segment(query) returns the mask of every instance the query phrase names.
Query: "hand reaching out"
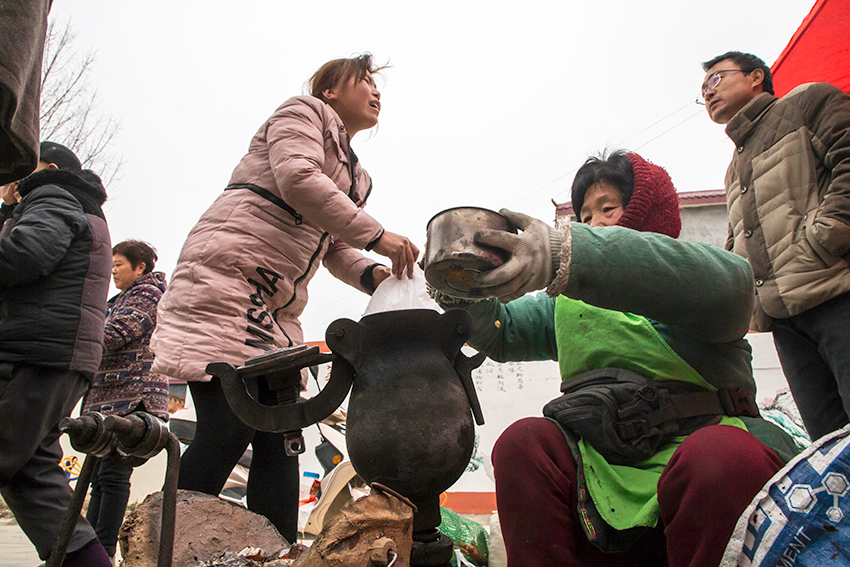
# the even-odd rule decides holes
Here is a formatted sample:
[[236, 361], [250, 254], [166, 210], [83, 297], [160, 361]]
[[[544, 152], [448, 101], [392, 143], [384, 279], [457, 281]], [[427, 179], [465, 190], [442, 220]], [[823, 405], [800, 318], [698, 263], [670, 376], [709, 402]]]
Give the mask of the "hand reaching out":
[[397, 234], [385, 231], [378, 240], [373, 249], [377, 253], [388, 258], [392, 261], [392, 274], [398, 278], [401, 279], [403, 273], [407, 273], [408, 278], [412, 278], [413, 274], [413, 268], [419, 253], [419, 249], [407, 238]]

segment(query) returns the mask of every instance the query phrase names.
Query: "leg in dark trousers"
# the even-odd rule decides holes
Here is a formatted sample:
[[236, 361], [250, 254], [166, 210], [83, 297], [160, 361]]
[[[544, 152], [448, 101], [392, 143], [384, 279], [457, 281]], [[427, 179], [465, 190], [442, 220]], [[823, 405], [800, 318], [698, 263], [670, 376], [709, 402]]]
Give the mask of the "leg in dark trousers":
[[[197, 418], [196, 435], [182, 457], [178, 482], [179, 488], [219, 495], [230, 473], [250, 442], [253, 447], [253, 457], [248, 480], [248, 509], [267, 517], [288, 542], [294, 542], [297, 536], [298, 492], [298, 458], [285, 456], [284, 434], [257, 432], [245, 424], [232, 412], [217, 377], [208, 382], [189, 382]], [[271, 403], [274, 399], [270, 390], [260, 387], [259, 402]]]
[[783, 465], [774, 451], [764, 445], [745, 430], [733, 426], [717, 425], [703, 428], [688, 436], [673, 455], [657, 483], [661, 519], [664, 524], [670, 567], [717, 567], [738, 519], [757, 493]]
[[[58, 424], [61, 418], [69, 416], [90, 382], [78, 372], [17, 363], [0, 363], [0, 493], [14, 515], [20, 527], [35, 546], [41, 559], [46, 560], [55, 545], [63, 519], [71, 501], [73, 493], [65, 473], [59, 465], [63, 453], [58, 440], [60, 435]], [[88, 566], [111, 565], [89, 522], [79, 516], [69, 544], [66, 564], [72, 565], [77, 552], [87, 557]]]
[[850, 322], [850, 293], [845, 293], [798, 315], [785, 319], [775, 319], [771, 328], [779, 359], [793, 396], [810, 437], [815, 440], [850, 423]]
[[130, 492], [130, 478], [134, 468], [124, 460], [118, 457], [113, 452], [101, 459], [99, 467], [92, 480], [90, 501], [86, 518], [94, 528], [98, 538], [110, 556], [114, 556], [116, 551], [118, 534], [125, 514]]
[[299, 458], [285, 455], [285, 441], [282, 433], [268, 433], [257, 431], [252, 440], [253, 454], [247, 485], [247, 504], [249, 509], [268, 518], [288, 542], [295, 542], [297, 537], [299, 482]]
[[576, 465], [563, 433], [553, 422], [542, 418], [525, 418], [509, 426], [496, 442], [492, 456], [496, 485], [497, 506], [508, 558], [508, 567], [550, 567], [554, 566], [587, 567], [661, 567], [665, 565], [665, 546], [660, 530], [653, 530], [633, 546], [628, 552], [613, 554], [604, 553], [591, 544], [584, 533], [577, 511], [577, 484]]
[[178, 485], [180, 489], [191, 490], [213, 495], [219, 495], [230, 473], [251, 441], [254, 431], [235, 416], [229, 406], [217, 378], [213, 377], [210, 382], [190, 382], [189, 386], [196, 414], [196, 434], [181, 458]]

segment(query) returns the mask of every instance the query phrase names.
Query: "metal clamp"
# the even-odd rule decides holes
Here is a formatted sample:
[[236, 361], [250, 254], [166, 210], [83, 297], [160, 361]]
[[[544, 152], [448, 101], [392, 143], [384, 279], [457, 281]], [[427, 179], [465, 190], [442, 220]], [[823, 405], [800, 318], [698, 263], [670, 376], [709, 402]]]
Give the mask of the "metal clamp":
[[[331, 415], [346, 398], [354, 377], [354, 370], [347, 362], [327, 353], [320, 353], [318, 347], [300, 346], [270, 352], [250, 360], [243, 366], [238, 368], [228, 363], [220, 362], [207, 364], [206, 371], [219, 379], [229, 405], [238, 418], [254, 430], [285, 433], [287, 455], [303, 454], [305, 444], [301, 430]], [[334, 361], [328, 384], [315, 397], [300, 401], [300, 373], [302, 368]], [[277, 396], [278, 405], [271, 406], [260, 403], [256, 398], [257, 380], [264, 378], [269, 387]]]

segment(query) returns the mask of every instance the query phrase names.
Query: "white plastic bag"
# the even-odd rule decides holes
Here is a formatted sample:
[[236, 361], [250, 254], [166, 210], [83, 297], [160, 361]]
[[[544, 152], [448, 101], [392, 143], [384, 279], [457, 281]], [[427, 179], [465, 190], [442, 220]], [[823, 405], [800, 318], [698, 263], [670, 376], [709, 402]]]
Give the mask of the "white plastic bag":
[[391, 276], [383, 281], [375, 290], [362, 316], [387, 311], [409, 309], [431, 309], [442, 312], [438, 304], [428, 295], [424, 273], [419, 266], [415, 265], [412, 279], [403, 274], [401, 279]]

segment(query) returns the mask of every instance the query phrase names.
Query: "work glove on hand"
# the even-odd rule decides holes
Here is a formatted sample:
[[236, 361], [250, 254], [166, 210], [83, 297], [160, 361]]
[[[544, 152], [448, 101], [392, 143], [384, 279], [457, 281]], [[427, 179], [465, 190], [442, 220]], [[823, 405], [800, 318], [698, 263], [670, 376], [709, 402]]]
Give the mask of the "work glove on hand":
[[498, 298], [502, 303], [506, 303], [527, 293], [547, 287], [554, 277], [559, 265], [562, 240], [560, 232], [541, 221], [523, 214], [503, 209], [499, 212], [511, 221], [522, 233], [518, 234], [490, 229], [481, 229], [475, 235], [475, 241], [480, 244], [503, 249], [509, 252], [511, 256], [507, 262], [501, 266], [478, 276], [477, 285], [473, 292], [477, 295]]

